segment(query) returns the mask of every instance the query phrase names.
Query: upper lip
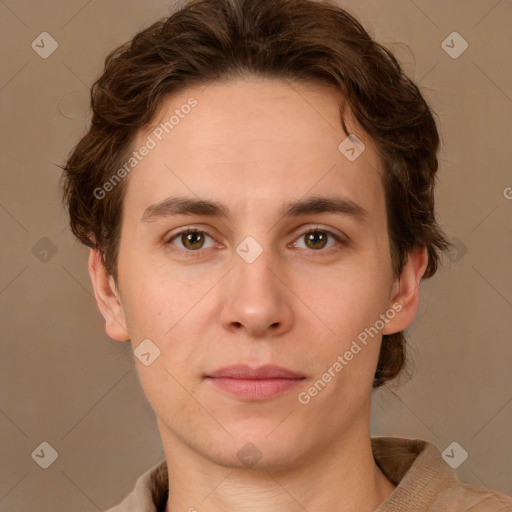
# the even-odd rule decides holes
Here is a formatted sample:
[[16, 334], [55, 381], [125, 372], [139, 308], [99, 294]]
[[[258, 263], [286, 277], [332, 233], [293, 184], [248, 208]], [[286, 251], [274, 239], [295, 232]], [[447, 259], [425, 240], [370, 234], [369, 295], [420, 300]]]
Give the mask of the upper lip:
[[221, 368], [206, 376], [208, 377], [215, 378], [225, 377], [223, 378], [246, 379], [270, 379], [274, 378], [297, 379], [305, 378], [303, 376], [285, 368], [274, 365], [266, 365], [254, 368], [248, 365], [233, 365]]

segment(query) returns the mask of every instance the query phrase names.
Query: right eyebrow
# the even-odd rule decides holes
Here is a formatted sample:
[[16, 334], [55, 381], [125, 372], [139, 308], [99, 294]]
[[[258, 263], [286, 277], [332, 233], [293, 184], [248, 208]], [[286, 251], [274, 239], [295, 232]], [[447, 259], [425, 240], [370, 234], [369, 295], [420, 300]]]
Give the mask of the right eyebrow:
[[162, 217], [184, 215], [202, 215], [230, 219], [231, 216], [226, 206], [214, 201], [202, 199], [195, 199], [183, 197], [170, 197], [161, 201], [146, 208], [141, 219], [142, 222], [148, 222]]

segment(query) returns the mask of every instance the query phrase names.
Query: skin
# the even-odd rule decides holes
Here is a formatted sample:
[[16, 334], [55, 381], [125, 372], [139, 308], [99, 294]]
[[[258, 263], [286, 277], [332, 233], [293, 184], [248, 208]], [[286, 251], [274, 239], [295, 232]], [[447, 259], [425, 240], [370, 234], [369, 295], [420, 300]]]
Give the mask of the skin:
[[[193, 507], [202, 512], [225, 511], [374, 511], [396, 488], [375, 465], [370, 444], [370, 401], [382, 335], [401, 331], [413, 321], [418, 305], [419, 283], [428, 262], [424, 247], [411, 252], [400, 277], [393, 277], [383, 189], [378, 172], [380, 163], [373, 143], [347, 111], [346, 125], [367, 147], [352, 163], [337, 148], [346, 137], [339, 121], [339, 96], [332, 88], [256, 78], [224, 82], [182, 92], [163, 101], [154, 125], [168, 118], [193, 95], [199, 104], [140, 162], [127, 178], [118, 265], [118, 283], [107, 274], [97, 251], [90, 250], [89, 269], [98, 305], [105, 319], [107, 334], [116, 341], [131, 341], [133, 349], [149, 337], [162, 354], [148, 367], [135, 358], [140, 383], [156, 416], [169, 473], [170, 496], [165, 512], [185, 511]], [[232, 397], [210, 385], [203, 376], [226, 365], [239, 363], [255, 366], [272, 363], [285, 367], [306, 376], [297, 388], [259, 403]], [[223, 202], [231, 211], [232, 219], [195, 215], [168, 216], [148, 222], [140, 221], [146, 208], [174, 194]], [[312, 386], [350, 346], [358, 334], [374, 324], [395, 303], [403, 308], [308, 404], [301, 404], [296, 395]], [[368, 211], [368, 222], [330, 212], [286, 218], [280, 213], [284, 204], [309, 196], [328, 197], [335, 193], [350, 199]], [[264, 250], [250, 265], [236, 253], [236, 247], [251, 235]], [[247, 468], [236, 453], [250, 441], [262, 455], [255, 467]], [[325, 229], [346, 238], [344, 245], [329, 236], [326, 248], [317, 241], [310, 245], [304, 233], [315, 229], [325, 236]], [[204, 245], [178, 236], [166, 244], [173, 234], [186, 226], [205, 231]], [[151, 127], [134, 141], [134, 150], [151, 134]]]

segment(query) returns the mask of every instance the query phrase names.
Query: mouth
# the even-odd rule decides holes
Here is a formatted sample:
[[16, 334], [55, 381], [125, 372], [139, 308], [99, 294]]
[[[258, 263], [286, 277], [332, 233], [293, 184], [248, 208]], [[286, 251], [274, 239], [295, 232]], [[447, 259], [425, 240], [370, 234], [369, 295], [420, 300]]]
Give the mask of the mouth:
[[251, 401], [267, 400], [275, 397], [297, 386], [306, 377], [288, 369], [273, 365], [267, 365], [255, 368], [245, 365], [236, 365], [222, 368], [206, 376], [206, 380], [218, 389], [231, 395], [240, 398]]

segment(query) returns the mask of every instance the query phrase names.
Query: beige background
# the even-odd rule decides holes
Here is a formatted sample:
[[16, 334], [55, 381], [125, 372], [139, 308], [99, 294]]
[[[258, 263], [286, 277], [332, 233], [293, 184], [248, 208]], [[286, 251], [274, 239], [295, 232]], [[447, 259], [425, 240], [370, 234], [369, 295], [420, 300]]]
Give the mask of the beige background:
[[[2, 231], [0, 399], [0, 510], [7, 512], [95, 511], [105, 509], [122, 500], [141, 473], [164, 457], [154, 418], [137, 379], [129, 345], [108, 340], [94, 300], [86, 266], [87, 250], [74, 242], [57, 194], [58, 168], [85, 129], [88, 118], [88, 87], [101, 71], [106, 53], [167, 12], [172, 4], [159, 0], [61, 1], [0, 0], [1, 57], [0, 102], [2, 125], [0, 216]], [[371, 34], [395, 52], [439, 116], [443, 144], [437, 196], [438, 219], [450, 238], [457, 237], [459, 250], [446, 259], [436, 277], [422, 284], [421, 310], [410, 330], [410, 353], [415, 362], [414, 378], [398, 389], [378, 391], [374, 397], [372, 434], [427, 439], [443, 450], [456, 440], [470, 455], [456, 471], [461, 479], [512, 494], [512, 381], [511, 377], [512, 283], [511, 261], [512, 178], [512, 143], [511, 1], [489, 0], [408, 0], [339, 2], [360, 18]], [[50, 33], [60, 46], [44, 60], [30, 46], [42, 31]], [[467, 50], [455, 60], [440, 45], [455, 30], [470, 44]], [[45, 470], [30, 456], [44, 440], [58, 452], [58, 459]]]

